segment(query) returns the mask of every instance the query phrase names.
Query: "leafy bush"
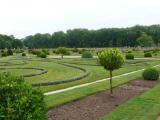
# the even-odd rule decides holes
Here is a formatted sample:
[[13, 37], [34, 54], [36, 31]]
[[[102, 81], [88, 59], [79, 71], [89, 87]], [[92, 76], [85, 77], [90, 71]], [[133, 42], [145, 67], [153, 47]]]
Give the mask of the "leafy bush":
[[146, 69], [143, 73], [143, 78], [146, 80], [158, 80], [159, 78], [159, 71], [157, 69], [153, 68], [150, 68]]
[[42, 52], [36, 56], [38, 56], [38, 57], [42, 58], [46, 58], [47, 56], [47, 54], [43, 52]]
[[25, 84], [24, 79], [21, 77], [15, 77], [8, 73], [2, 73], [4, 74], [0, 74], [0, 114], [0, 119], [3, 120], [46, 120], [45, 109], [44, 97], [41, 91], [39, 90], [34, 89], [30, 86]]
[[48, 49], [47, 49], [42, 49], [42, 52], [46, 53], [48, 56], [50, 53]]
[[93, 58], [92, 54], [90, 53], [92, 52], [85, 51], [84, 53], [83, 51], [82, 58]]
[[134, 55], [130, 53], [128, 54], [126, 54], [125, 58], [128, 59], [134, 59]]
[[8, 56], [13, 55], [13, 52], [10, 48], [9, 50], [8, 48], [7, 53]]
[[152, 57], [152, 54], [150, 52], [146, 52], [145, 54], [144, 52], [144, 57]]
[[36, 55], [37, 55], [37, 56], [41, 54], [41, 51], [40, 50], [36, 50], [30, 49], [28, 52], [31, 54]]
[[22, 56], [26, 56], [26, 53], [22, 53]]

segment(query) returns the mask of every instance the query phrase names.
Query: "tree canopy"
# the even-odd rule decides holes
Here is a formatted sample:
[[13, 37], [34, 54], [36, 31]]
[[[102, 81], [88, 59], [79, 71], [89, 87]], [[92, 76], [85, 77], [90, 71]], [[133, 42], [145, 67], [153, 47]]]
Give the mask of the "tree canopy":
[[138, 39], [137, 37], [137, 41], [141, 47], [149, 47], [154, 45], [154, 42], [151, 36], [149, 36], [145, 33], [143, 31], [141, 35]]
[[[67, 30], [66, 32], [60, 31], [52, 33], [54, 34], [45, 33], [47, 34], [42, 34], [38, 33], [34, 35], [30, 35], [24, 38], [23, 41], [16, 39], [12, 36], [0, 35], [0, 47], [1, 49], [6, 48], [20, 48], [24, 45], [29, 48], [55, 48], [63, 46], [64, 47], [69, 47], [76, 48], [81, 47], [79, 48], [92, 47], [135, 47], [139, 45], [140, 43], [136, 40], [141, 37], [147, 37], [146, 41], [147, 40], [152, 38], [153, 42], [156, 46], [160, 45], [160, 25], [143, 26], [137, 25], [132, 27], [126, 28], [104, 28], [96, 30], [80, 29], [73, 29]], [[150, 44], [146, 45], [150, 47]]]
[[122, 47], [126, 46], [130, 47], [134, 47], [139, 45], [138, 41], [137, 43], [137, 38], [141, 37], [141, 34], [142, 32], [151, 37], [152, 37], [153, 41], [155, 45], [159, 45], [160, 41], [160, 25], [144, 26], [142, 26], [138, 25], [133, 27], [127, 28], [105, 28], [97, 30], [79, 29], [77, 29], [67, 30], [65, 33], [61, 31], [53, 33], [52, 35], [48, 34], [37, 34], [29, 36], [24, 39], [24, 45], [30, 48], [54, 48], [62, 46], [75, 48], [76, 47], [82, 47], [80, 48], [87, 47]]
[[0, 34], [0, 49], [11, 48], [22, 48], [23, 46], [23, 42], [19, 40], [14, 38], [13, 36], [9, 36]]

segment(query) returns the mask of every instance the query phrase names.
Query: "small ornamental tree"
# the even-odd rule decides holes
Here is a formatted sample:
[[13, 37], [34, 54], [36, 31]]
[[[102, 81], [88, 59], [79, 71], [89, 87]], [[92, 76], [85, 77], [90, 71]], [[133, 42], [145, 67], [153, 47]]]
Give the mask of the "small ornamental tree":
[[60, 54], [61, 54], [61, 58], [63, 59], [64, 54], [67, 53], [67, 48], [63, 47], [58, 47], [57, 49], [57, 53]]
[[45, 106], [43, 93], [39, 90], [37, 90], [28, 85], [26, 85], [23, 78], [21, 77], [15, 77], [8, 73], [1, 73], [0, 76], [0, 120], [48, 120], [46, 119], [45, 110]]
[[113, 70], [118, 69], [121, 67], [124, 62], [124, 58], [120, 50], [116, 49], [107, 49], [103, 51], [98, 53], [98, 60], [100, 64], [104, 67], [104, 69], [108, 70], [110, 73], [110, 91], [111, 97], [113, 93], [112, 86], [112, 74]]

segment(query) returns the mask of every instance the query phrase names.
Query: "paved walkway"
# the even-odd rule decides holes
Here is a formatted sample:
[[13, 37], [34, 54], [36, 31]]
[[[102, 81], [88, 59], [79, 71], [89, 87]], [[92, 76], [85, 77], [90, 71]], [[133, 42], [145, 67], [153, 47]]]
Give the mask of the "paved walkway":
[[[106, 80], [109, 80], [109, 78], [104, 79], [98, 80], [97, 80], [93, 82], [83, 84], [74, 86], [73, 87], [69, 87], [64, 89], [57, 90], [44, 93], [44, 95], [51, 95], [64, 92], [67, 91], [68, 91], [79, 88], [87, 86], [98, 83], [102, 82]], [[144, 70], [145, 69], [141, 69], [139, 70], [130, 72], [115, 76], [112, 78], [117, 78], [123, 76], [125, 76], [139, 72]], [[160, 64], [156, 65], [152, 67], [156, 67], [160, 66]]]

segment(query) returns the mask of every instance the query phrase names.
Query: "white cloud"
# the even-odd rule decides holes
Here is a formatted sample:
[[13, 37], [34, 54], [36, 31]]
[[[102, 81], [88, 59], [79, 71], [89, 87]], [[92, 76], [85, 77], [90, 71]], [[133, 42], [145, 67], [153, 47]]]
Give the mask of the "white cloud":
[[23, 37], [27, 35], [34, 34], [38, 32], [45, 33], [50, 32], [48, 33], [53, 33], [54, 31], [70, 29], [71, 28], [82, 28], [95, 29], [107, 27], [122, 27], [131, 26], [137, 24], [147, 24], [145, 25], [154, 24], [158, 24], [160, 21], [160, 0], [131, 0], [133, 1], [127, 0], [0, 0], [0, 33], [7, 34], [12, 34], [18, 37]]

